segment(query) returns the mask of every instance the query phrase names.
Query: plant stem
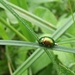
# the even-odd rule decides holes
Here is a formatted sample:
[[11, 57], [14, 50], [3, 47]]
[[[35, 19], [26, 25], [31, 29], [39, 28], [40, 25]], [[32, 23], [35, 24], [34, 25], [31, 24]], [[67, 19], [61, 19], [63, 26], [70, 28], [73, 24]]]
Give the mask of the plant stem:
[[28, 41], [28, 39], [27, 39], [19, 32], [13, 27], [7, 23], [6, 22], [3, 18], [0, 17], [0, 22], [1, 22], [14, 32], [21, 38], [26, 41]]
[[57, 62], [55, 61], [55, 57], [52, 51], [48, 51], [47, 49], [44, 49], [47, 54], [51, 60], [52, 62], [53, 63], [58, 75], [60, 75], [59, 72], [60, 72]]

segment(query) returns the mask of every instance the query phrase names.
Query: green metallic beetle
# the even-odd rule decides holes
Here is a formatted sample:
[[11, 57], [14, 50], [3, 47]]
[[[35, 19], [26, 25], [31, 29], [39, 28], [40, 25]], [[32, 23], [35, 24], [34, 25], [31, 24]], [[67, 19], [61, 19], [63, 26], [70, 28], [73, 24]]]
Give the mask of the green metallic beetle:
[[45, 37], [41, 37], [38, 41], [39, 45], [45, 47], [50, 47], [50, 48], [54, 47], [56, 43], [55, 42], [52, 38], [48, 36], [43, 36]]

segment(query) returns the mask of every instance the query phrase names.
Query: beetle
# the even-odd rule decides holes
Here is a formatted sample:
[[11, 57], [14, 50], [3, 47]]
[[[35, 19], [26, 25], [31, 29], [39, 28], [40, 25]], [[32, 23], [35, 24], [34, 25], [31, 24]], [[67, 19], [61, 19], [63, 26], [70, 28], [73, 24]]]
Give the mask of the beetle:
[[50, 48], [54, 47], [56, 43], [55, 42], [51, 37], [47, 36], [45, 36], [41, 37], [38, 41], [39, 45], [45, 47], [50, 47]]

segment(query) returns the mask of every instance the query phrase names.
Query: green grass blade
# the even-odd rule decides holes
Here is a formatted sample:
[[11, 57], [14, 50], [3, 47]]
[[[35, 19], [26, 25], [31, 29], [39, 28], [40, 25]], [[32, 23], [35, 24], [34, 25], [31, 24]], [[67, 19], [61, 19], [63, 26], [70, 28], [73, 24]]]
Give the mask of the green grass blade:
[[[0, 40], [0, 43], [1, 45], [13, 45], [13, 46], [29, 46], [29, 47], [33, 47], [34, 48], [35, 47], [35, 48], [44, 48], [44, 47], [40, 47], [39, 44], [36, 43], [32, 43], [32, 42], [24, 42], [24, 41], [14, 41], [13, 39], [11, 42], [10, 40]], [[32, 58], [33, 60], [30, 59], [26, 59], [29, 60], [30, 62], [33, 61], [32, 63], [27, 64], [27, 62], [26, 62], [20, 66], [20, 68], [17, 69], [13, 74], [13, 75], [16, 75], [17, 74], [18, 75], [18, 74], [21, 74], [23, 71], [25, 71], [25, 69], [27, 69], [38, 58], [35, 59], [35, 58]], [[72, 48], [66, 48], [66, 47], [55, 46], [55, 47], [51, 49], [51, 48], [48, 48], [48, 50], [57, 50], [57, 51], [72, 52], [72, 53], [75, 53], [75, 49]], [[38, 56], [39, 57], [41, 55], [40, 53], [42, 52], [42, 50], [39, 50], [39, 53], [38, 54], [40, 54], [39, 56], [36, 53], [34, 56], [35, 57], [36, 54], [36, 57]], [[50, 56], [53, 57], [54, 55], [52, 53], [47, 53], [50, 54], [49, 58]], [[54, 60], [53, 60], [54, 58], [53, 59], [51, 58], [52, 62], [54, 62]], [[43, 52], [45, 52], [43, 51]], [[26, 66], [26, 65], [28, 65]], [[37, 52], [36, 52], [37, 53]], [[55, 64], [55, 63], [54, 64]], [[58, 67], [57, 68], [58, 68]], [[58, 70], [58, 69], [57, 70]]]
[[0, 17], [0, 22], [6, 26], [14, 32], [20, 37], [24, 40], [28, 41], [24, 36], [13, 27], [7, 23], [4, 19]]
[[1, 4], [4, 6], [6, 7], [4, 8], [7, 8], [18, 20], [27, 28], [34, 37], [34, 39], [38, 40], [37, 39], [37, 36], [33, 31], [27, 24], [24, 19], [23, 19], [11, 8], [12, 7], [7, 4], [5, 4], [7, 3], [2, 0], [0, 0]]
[[[25, 10], [24, 10], [21, 8], [9, 2], [5, 1], [8, 5], [9, 4], [12, 8], [14, 8], [15, 11], [23, 18], [39, 26], [41, 26], [45, 28], [50, 31], [55, 32], [53, 31], [57, 29], [55, 26], [48, 22], [33, 14]], [[68, 34], [68, 33], [63, 34], [68, 37], [73, 37], [73, 36]], [[70, 17], [67, 21], [67, 23], [71, 21], [72, 19], [72, 17]], [[66, 23], [64, 21], [64, 23], [66, 27]], [[53, 36], [54, 36], [54, 35], [53, 34]]]
[[74, 41], [75, 39], [75, 37], [71, 38], [69, 38], [61, 40], [61, 42], [70, 41]]
[[59, 72], [60, 71], [58, 66], [55, 60], [55, 56], [53, 52], [51, 51], [46, 50], [48, 49], [44, 49], [47, 54], [53, 63], [58, 75], [60, 75]]
[[[38, 43], [28, 42], [22, 41], [10, 40], [0, 40], [0, 45], [7, 45], [12, 46], [10, 45], [15, 46], [26, 46], [36, 48], [47, 48], [45, 47], [38, 46], [40, 45]], [[58, 51], [67, 52], [75, 53], [75, 49], [74, 48], [64, 47], [60, 46], [56, 46], [52, 48], [48, 48], [46, 49], [54, 50]]]
[[20, 41], [12, 40], [0, 40], [0, 45], [7, 45], [20, 46], [25, 46], [34, 47], [32, 48], [36, 47], [36, 48], [40, 47], [37, 43], [29, 42]]
[[59, 45], [64, 44], [68, 44], [75, 43], [75, 40], [73, 41], [74, 40], [70, 41], [60, 42], [58, 43]]
[[57, 41], [58, 45], [63, 44], [69, 44], [67, 43], [71, 44], [69, 43], [75, 43], [75, 38], [66, 38], [68, 39], [64, 39], [58, 42]]
[[33, 63], [36, 59], [37, 61], [37, 58], [41, 56], [44, 51], [44, 50], [37, 49], [25, 62], [11, 75], [20, 75]]
[[66, 67], [66, 66], [59, 64], [61, 72], [60, 70], [60, 74], [63, 75], [75, 75], [75, 74], [71, 69], [67, 68]]
[[59, 46], [55, 46], [53, 49], [57, 51], [61, 51], [66, 52], [75, 53], [75, 48], [71, 48]]
[[[65, 33], [65, 31], [75, 22], [72, 20], [72, 16], [70, 16], [62, 25], [58, 28], [52, 36], [55, 40], [59, 38], [61, 35]], [[75, 14], [74, 15], [75, 17]]]

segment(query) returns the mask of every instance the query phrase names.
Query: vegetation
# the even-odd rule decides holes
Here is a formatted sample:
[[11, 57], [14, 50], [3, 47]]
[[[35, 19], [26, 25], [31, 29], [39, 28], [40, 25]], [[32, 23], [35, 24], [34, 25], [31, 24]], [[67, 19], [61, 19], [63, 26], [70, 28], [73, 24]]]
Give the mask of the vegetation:
[[[75, 36], [75, 20], [74, 22], [75, 15], [74, 10], [75, 12], [75, 0], [0, 0], [0, 39], [0, 75], [75, 75]], [[45, 37], [43, 36], [48, 36], [49, 41], [49, 43], [51, 39], [49, 39], [50, 36], [56, 44], [54, 47], [54, 45], [50, 48], [42, 45], [44, 44], [40, 45], [38, 40], [42, 37]]]

